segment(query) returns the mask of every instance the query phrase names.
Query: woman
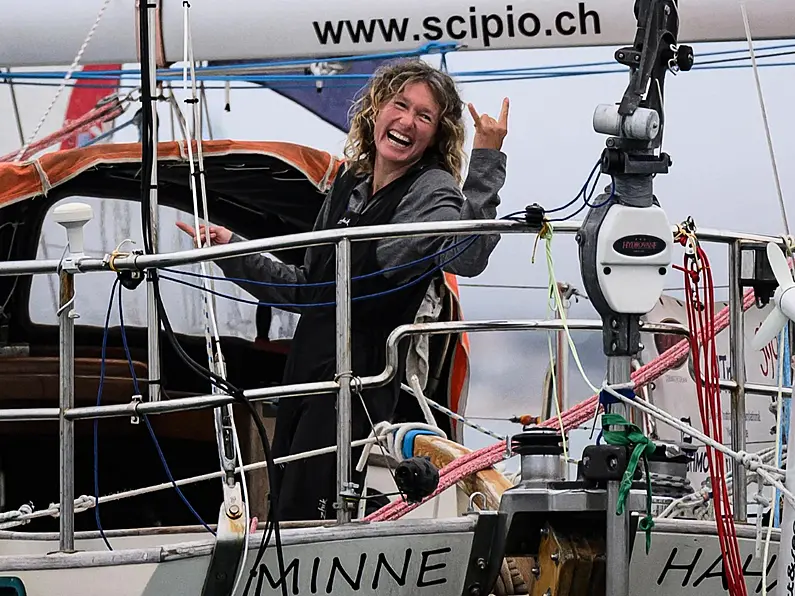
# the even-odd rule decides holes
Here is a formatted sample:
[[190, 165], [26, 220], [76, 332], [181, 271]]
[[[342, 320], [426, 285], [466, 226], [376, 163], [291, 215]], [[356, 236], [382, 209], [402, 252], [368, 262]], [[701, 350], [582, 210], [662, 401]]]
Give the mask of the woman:
[[[505, 98], [498, 121], [468, 105], [476, 130], [468, 178], [462, 191], [460, 187], [464, 136], [462, 103], [452, 78], [422, 61], [414, 60], [388, 65], [377, 71], [353, 107], [351, 125], [345, 149], [346, 165], [337, 176], [316, 220], [315, 230], [345, 226], [495, 218], [505, 174], [506, 157], [500, 150], [507, 131], [508, 102]], [[353, 374], [360, 377], [380, 373], [385, 365], [385, 344], [388, 334], [401, 324], [412, 323], [433, 276], [428, 273], [450, 260], [443, 270], [468, 277], [482, 273], [500, 236], [490, 234], [465, 243], [466, 238], [426, 236], [351, 243], [351, 278], [381, 272], [352, 281], [351, 346]], [[278, 287], [242, 286], [260, 300], [289, 305], [284, 308], [301, 313], [284, 374], [285, 385], [335, 379], [335, 306], [308, 306], [335, 302], [334, 284], [302, 286], [335, 280], [335, 249], [333, 245], [308, 248], [303, 267], [295, 267], [258, 255], [217, 261], [227, 276], [296, 285]], [[328, 454], [277, 466], [278, 514], [280, 521], [333, 518], [337, 491], [335, 454]], [[279, 400], [273, 444], [274, 458], [336, 444], [336, 402], [334, 394]], [[352, 439], [363, 439], [372, 431], [363, 401], [373, 422], [393, 419], [403, 372], [402, 368], [389, 385], [352, 396]], [[228, 229], [210, 226], [210, 240], [217, 245], [239, 240]], [[179, 222], [180, 229], [195, 237], [194, 229]], [[399, 362], [405, 363], [406, 345], [403, 341]], [[363, 476], [354, 474], [353, 482], [361, 487]], [[359, 458], [360, 449], [354, 449], [353, 462]], [[412, 266], [393, 269], [409, 262]]]

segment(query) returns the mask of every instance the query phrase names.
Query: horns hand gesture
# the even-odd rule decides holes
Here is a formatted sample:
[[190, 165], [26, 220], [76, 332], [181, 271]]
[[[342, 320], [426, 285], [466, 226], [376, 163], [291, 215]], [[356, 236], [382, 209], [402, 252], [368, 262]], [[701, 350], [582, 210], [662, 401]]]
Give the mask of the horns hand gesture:
[[479, 115], [471, 103], [468, 104], [469, 111], [473, 118], [475, 127], [475, 136], [473, 144], [473, 149], [484, 148], [500, 150], [504, 139], [507, 134], [507, 130], [509, 106], [509, 101], [506, 97], [503, 101], [500, 114], [497, 120], [487, 114], [483, 114]]

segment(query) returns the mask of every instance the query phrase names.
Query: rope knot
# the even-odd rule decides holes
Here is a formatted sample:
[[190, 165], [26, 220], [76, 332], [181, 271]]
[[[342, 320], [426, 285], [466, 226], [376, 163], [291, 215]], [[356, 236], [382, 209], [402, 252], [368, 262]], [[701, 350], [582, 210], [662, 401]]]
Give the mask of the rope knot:
[[758, 455], [753, 453], [749, 453], [745, 451], [739, 451], [737, 455], [742, 465], [748, 469], [752, 472], [756, 472], [759, 468], [762, 462]]
[[[646, 533], [646, 554], [650, 551], [651, 539], [651, 531], [654, 526], [652, 514], [652, 495], [651, 480], [649, 472], [648, 456], [654, 453], [656, 446], [654, 442], [643, 434], [639, 428], [618, 414], [607, 413], [602, 416], [603, 437], [606, 443], [613, 445], [632, 447], [632, 452], [620, 484], [616, 514], [621, 516], [624, 512], [626, 503], [640, 459], [644, 460], [647, 489], [646, 516], [640, 521], [639, 526]], [[606, 430], [611, 427], [623, 427], [623, 430]]]

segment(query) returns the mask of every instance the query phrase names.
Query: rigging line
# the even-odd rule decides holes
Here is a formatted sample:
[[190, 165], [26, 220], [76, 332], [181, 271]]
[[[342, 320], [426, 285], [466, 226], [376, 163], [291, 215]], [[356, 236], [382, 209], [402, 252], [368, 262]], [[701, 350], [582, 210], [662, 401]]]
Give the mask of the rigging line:
[[[21, 119], [21, 117], [17, 99], [16, 92], [13, 81], [8, 79], [3, 80], [8, 83], [15, 120], [18, 134], [20, 141], [20, 145], [24, 145], [25, 141]], [[7, 67], [6, 69], [9, 74], [11, 72], [11, 68]]]
[[627, 397], [617, 392], [616, 389], [623, 388], [634, 388], [633, 382], [614, 385], [610, 385], [605, 382], [601, 387], [617, 399], [630, 406], [640, 410], [670, 426], [687, 434], [727, 456], [737, 461], [754, 472], [761, 478], [779, 489], [792, 506], [795, 502], [795, 495], [784, 486], [781, 481], [776, 479], [773, 475], [784, 477], [783, 470], [760, 463], [760, 459], [756, 454], [745, 452], [737, 452], [719, 442], [714, 440], [691, 426], [673, 417], [663, 410], [645, 401]]
[[104, 0], [94, 23], [78, 51], [76, 56], [66, 73], [65, 77], [48, 107], [32, 133], [28, 139], [20, 149], [13, 161], [18, 161], [25, 153], [38, 134], [40, 130], [66, 86], [68, 81], [78, 66], [83, 54], [94, 34], [111, 0]]
[[758, 98], [760, 106], [771, 162], [784, 228], [787, 235], [790, 235], [790, 229], [783, 197], [771, 134], [758, 69], [746, 6], [745, 0], [740, 0], [740, 6], [752, 64]]
[[[183, 91], [188, 94], [188, 70], [190, 70], [190, 97], [184, 101], [192, 105], [192, 125], [186, 142], [188, 154], [195, 231], [198, 237], [200, 226], [197, 183], [201, 190], [202, 200], [202, 214], [207, 224], [205, 238], [195, 238], [198, 247], [204, 242], [210, 247], [209, 217], [204, 172], [201, 131], [197, 137], [198, 105], [199, 99], [196, 92], [194, 60], [189, 11], [190, 3], [184, 2], [184, 50]], [[222, 361], [222, 355], [220, 351], [220, 337], [217, 325], [214, 299], [210, 294], [204, 293], [203, 298], [206, 310], [205, 314], [206, 322], [212, 330], [212, 338], [215, 342], [214, 350], [210, 342], [209, 329], [206, 334], [208, 359], [212, 368], [216, 354]], [[214, 282], [204, 276], [202, 286], [214, 290]], [[195, 139], [197, 146], [198, 173], [197, 173], [192, 144]], [[207, 276], [207, 262], [203, 262], [199, 265], [203, 275]], [[213, 372], [225, 377], [225, 371], [217, 369]]]
[[[146, 427], [160, 460], [163, 470], [178, 496], [192, 515], [212, 534], [216, 534], [204, 520], [176, 484], [171, 470], [155, 432], [151, 425], [147, 415], [140, 416], [145, 423]], [[118, 300], [119, 330], [124, 352], [129, 368], [131, 377], [136, 395], [141, 395], [137, 376], [126, 333], [126, 329], [124, 317], [123, 298], [123, 286], [119, 287]]]
[[[197, 95], [195, 66], [190, 15], [190, 2], [183, 2], [184, 12], [184, 50], [183, 91], [188, 92], [188, 68], [190, 72], [190, 99], [184, 100], [192, 106], [192, 127], [187, 142], [190, 164], [190, 177], [193, 205], [194, 222], [197, 236], [196, 241], [198, 246], [202, 245], [199, 235], [199, 214], [196, 185], [199, 184], [201, 190], [202, 212], [205, 220], [209, 223], [209, 213], [204, 172], [202, 144], [203, 135], [200, 100]], [[246, 475], [242, 470], [244, 464], [232, 406], [228, 405], [215, 411], [214, 421], [219, 450], [219, 462], [223, 471], [230, 472], [222, 458], [223, 445], [221, 438], [224, 432], [222, 425], [225, 411], [231, 422], [231, 428], [236, 460], [241, 469], [240, 477], [244, 503], [245, 517], [244, 529], [245, 543], [232, 589], [233, 594], [237, 592], [246, 567], [248, 551], [248, 538], [250, 522], [250, 501]], [[205, 321], [205, 338], [210, 369], [225, 380], [227, 375], [220, 339], [215, 306], [215, 297], [207, 292], [202, 292]], [[192, 145], [194, 140], [197, 144], [198, 176], [193, 163]], [[202, 280], [202, 285], [214, 289], [214, 280]], [[211, 245], [209, 226], [206, 225], [206, 245]], [[201, 263], [201, 273], [207, 274], [206, 262]], [[213, 386], [213, 394], [219, 391]], [[232, 476], [235, 473], [233, 464]]]

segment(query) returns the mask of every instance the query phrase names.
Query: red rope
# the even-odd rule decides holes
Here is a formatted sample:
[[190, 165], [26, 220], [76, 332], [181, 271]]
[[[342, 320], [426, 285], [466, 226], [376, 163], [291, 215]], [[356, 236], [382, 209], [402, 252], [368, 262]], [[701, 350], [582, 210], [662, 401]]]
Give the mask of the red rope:
[[[714, 288], [711, 269], [706, 255], [699, 245], [695, 245], [696, 255], [685, 253], [685, 282], [687, 310], [693, 366], [703, 432], [719, 443], [723, 444], [723, 428], [717, 352], [714, 295]], [[725, 577], [731, 596], [746, 596], [747, 592], [726, 481], [725, 457], [709, 445], [706, 449], [711, 472], [710, 476], [717, 528], [723, 560]], [[744, 338], [732, 338], [734, 342]]]
[[76, 134], [89, 130], [94, 126], [114, 119], [124, 113], [124, 108], [117, 98], [113, 100], [106, 102], [75, 120], [66, 122], [62, 128], [30, 145], [22, 156], [16, 161], [17, 150], [0, 157], [0, 162], [23, 161], [33, 155], [58, 143], [62, 140]]

